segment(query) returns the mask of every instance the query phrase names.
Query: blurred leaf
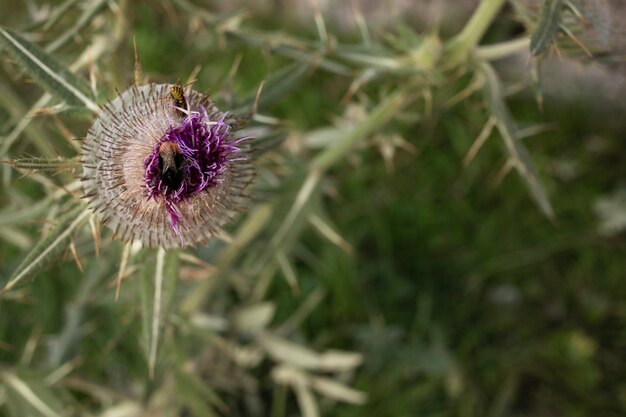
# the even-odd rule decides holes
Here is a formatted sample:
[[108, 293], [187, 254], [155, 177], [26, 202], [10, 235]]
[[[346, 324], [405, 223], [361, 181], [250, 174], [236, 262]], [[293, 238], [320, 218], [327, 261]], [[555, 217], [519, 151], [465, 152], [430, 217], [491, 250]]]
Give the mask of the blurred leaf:
[[7, 402], [15, 417], [61, 417], [69, 415], [64, 412], [62, 405], [53, 391], [39, 380], [22, 378], [15, 373], [8, 371], [0, 371], [0, 378], [6, 387], [7, 397]]
[[[22, 97], [9, 86], [0, 81], [0, 104], [11, 116], [12, 121], [18, 124], [24, 122], [24, 115], [28, 113], [28, 109], [22, 101]], [[31, 141], [37, 148], [41, 155], [49, 157], [55, 156], [54, 151], [49, 145], [49, 140], [41, 128], [33, 124], [31, 124], [24, 128], [25, 133]], [[17, 136], [10, 134], [3, 138], [2, 142], [2, 147], [0, 147], [0, 155], [5, 155], [10, 146]]]
[[299, 400], [299, 405], [303, 415], [318, 415], [317, 406], [311, 391], [311, 388], [328, 398], [352, 404], [364, 404], [366, 400], [365, 394], [349, 387], [331, 378], [315, 376], [310, 375], [305, 372], [293, 367], [286, 365], [276, 366], [272, 371], [272, 377], [277, 383], [289, 385], [293, 387]]
[[176, 284], [178, 277], [178, 257], [175, 250], [167, 252], [162, 248], [158, 248], [155, 263], [152, 256], [148, 256], [144, 262], [144, 267], [141, 292], [144, 330], [144, 337], [149, 374], [152, 379], [155, 375], [159, 343], [160, 343], [160, 331], [174, 297]]
[[346, 132], [343, 138], [319, 153], [311, 163], [311, 167], [313, 171], [317, 170], [324, 171], [346, 156], [349, 151], [361, 140], [367, 137], [390, 121], [400, 110], [407, 101], [406, 93], [402, 91], [397, 91], [387, 97], [382, 101], [369, 113], [364, 121]]
[[64, 2], [53, 9], [44, 21], [43, 30], [46, 31], [50, 29], [57, 21], [65, 15], [69, 8], [80, 0], [65, 0]]
[[[264, 110], [283, 97], [297, 87], [302, 80], [312, 71], [313, 67], [310, 63], [305, 62], [303, 63], [294, 63], [283, 68], [271, 74], [266, 81], [259, 99], [258, 106], [258, 110]], [[251, 111], [256, 99], [257, 93], [256, 89], [240, 102], [234, 106], [236, 108], [235, 113], [239, 113]]]
[[59, 332], [48, 337], [47, 361], [47, 365], [53, 369], [62, 365], [64, 361], [70, 360], [71, 356], [78, 350], [77, 345], [81, 342], [83, 334], [83, 329], [89, 298], [93, 296], [93, 289], [108, 268], [107, 262], [101, 258], [96, 260], [92, 261], [87, 273], [83, 274], [83, 278], [80, 282], [80, 288], [72, 301], [67, 303], [64, 308], [64, 319], [62, 322], [62, 327]]
[[144, 414], [141, 406], [138, 402], [130, 401], [123, 401], [122, 403], [116, 404], [105, 409], [98, 417], [140, 417]]
[[346, 129], [332, 126], [326, 126], [312, 130], [307, 133], [304, 139], [304, 143], [309, 147], [315, 149], [322, 149], [332, 145], [338, 142], [346, 136]]
[[17, 169], [28, 171], [59, 171], [70, 170], [80, 168], [80, 164], [77, 158], [67, 159], [59, 157], [55, 158], [21, 157], [22, 158], [17, 158], [10, 161], [1, 161]]
[[303, 417], [319, 417], [320, 415], [318, 406], [314, 396], [309, 387], [303, 384], [296, 384], [294, 387], [299, 406], [301, 412]]
[[322, 377], [311, 377], [311, 384], [313, 388], [321, 394], [329, 398], [347, 403], [360, 405], [365, 403], [367, 399], [366, 395], [362, 392], [356, 390], [330, 378]]
[[178, 394], [179, 400], [182, 407], [191, 409], [194, 416], [213, 416], [218, 414], [215, 411], [216, 408], [223, 413], [228, 414], [228, 407], [210, 387], [206, 382], [201, 380], [194, 374], [178, 370], [175, 374], [176, 382], [176, 390]]
[[108, 0], [92, 0], [85, 8], [81, 16], [76, 21], [76, 22], [54, 41], [45, 48], [46, 52], [51, 53], [60, 48], [73, 38], [77, 36], [77, 34], [91, 22], [106, 5]]
[[80, 189], [81, 185], [79, 181], [76, 181], [65, 186], [64, 189], [58, 190], [52, 193], [43, 199], [33, 203], [29, 202], [27, 205], [11, 206], [7, 207], [0, 212], [0, 226], [5, 225], [11, 225], [13, 226], [30, 221], [41, 215], [51, 206], [53, 202], [57, 201], [68, 193]]
[[90, 90], [85, 83], [71, 73], [38, 47], [9, 29], [0, 27], [0, 42], [25, 71], [30, 75], [49, 92], [71, 105], [83, 107], [95, 113], [99, 112], [99, 106], [91, 100], [86, 92]]
[[259, 335], [259, 341], [271, 357], [276, 361], [287, 363], [300, 368], [328, 372], [338, 372], [351, 370], [360, 365], [362, 361], [362, 355], [357, 353], [334, 351], [328, 351], [324, 353], [317, 353], [313, 350], [267, 333], [263, 333]]
[[319, 195], [319, 184], [321, 180], [321, 173], [316, 170], [309, 172], [297, 194], [294, 202], [289, 211], [267, 245], [265, 251], [256, 267], [260, 271], [270, 260], [276, 257], [281, 248], [286, 247], [294, 238], [306, 223], [306, 215], [312, 206], [311, 202], [315, 197]]
[[290, 366], [277, 366], [272, 371], [272, 377], [277, 383], [291, 386], [295, 391], [299, 407], [303, 417], [319, 417], [319, 409], [309, 385], [309, 380], [306, 373]]
[[268, 326], [274, 316], [275, 310], [275, 305], [269, 301], [260, 303], [245, 307], [237, 311], [233, 319], [233, 324], [239, 331], [246, 332], [253, 332], [255, 333], [262, 330]]
[[32, 241], [31, 236], [17, 228], [7, 225], [3, 225], [5, 226], [0, 226], [0, 238], [4, 240], [9, 244], [14, 246], [22, 250], [26, 250], [32, 246]]
[[522, 177], [526, 182], [530, 192], [542, 211], [549, 219], [553, 220], [555, 216], [552, 206], [543, 188], [540, 183], [529, 155], [522, 142], [516, 138], [516, 128], [505, 102], [502, 93], [499, 79], [493, 68], [490, 64], [483, 62], [481, 65], [481, 70], [486, 78], [485, 92], [487, 100], [490, 106], [492, 114], [497, 120], [497, 126], [502, 137], [510, 159]]
[[626, 229], [626, 189], [619, 189], [611, 194], [598, 199], [595, 204], [594, 208], [600, 220], [599, 230], [603, 235], [612, 236], [622, 232]]
[[541, 53], [554, 42], [559, 31], [561, 23], [562, 0], [545, 0], [543, 4], [537, 27], [531, 37], [531, 42], [530, 49], [532, 54], [536, 56]]
[[6, 284], [0, 291], [1, 294], [23, 284], [26, 279], [30, 277], [46, 263], [50, 258], [61, 250], [62, 246], [74, 231], [80, 227], [87, 219], [91, 212], [85, 209], [81, 205], [70, 210], [65, 214], [60, 217], [57, 223], [39, 243], [30, 251], [22, 262], [16, 269], [13, 275]]

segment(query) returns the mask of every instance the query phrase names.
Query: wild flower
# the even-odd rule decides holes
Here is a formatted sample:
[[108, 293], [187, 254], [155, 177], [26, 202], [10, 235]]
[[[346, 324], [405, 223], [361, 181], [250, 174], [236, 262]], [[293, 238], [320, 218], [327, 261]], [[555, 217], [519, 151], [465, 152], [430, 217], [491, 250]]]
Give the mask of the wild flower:
[[[254, 176], [249, 157], [249, 147], [239, 131], [243, 124], [241, 120], [218, 109], [208, 96], [192, 90], [188, 92], [180, 103], [171, 98], [173, 84], [149, 84], [131, 87], [105, 106], [90, 130], [83, 145], [82, 160], [85, 196], [100, 219], [125, 241], [138, 240], [150, 247], [171, 247], [193, 245], [219, 233], [221, 226], [229, 220], [246, 199], [245, 189]], [[187, 108], [179, 107], [182, 102]]]

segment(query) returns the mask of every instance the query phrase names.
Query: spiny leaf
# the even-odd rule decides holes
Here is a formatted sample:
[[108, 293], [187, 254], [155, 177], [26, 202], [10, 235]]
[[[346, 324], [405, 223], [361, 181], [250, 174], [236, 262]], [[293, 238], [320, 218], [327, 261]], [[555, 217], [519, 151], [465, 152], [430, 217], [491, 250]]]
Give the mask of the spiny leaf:
[[612, 19], [612, 7], [607, 0], [565, 0], [564, 4], [568, 13], [563, 14], [561, 29], [567, 36], [567, 42], [560, 43], [561, 51], [574, 58], [583, 59], [591, 57], [603, 58], [613, 55], [618, 56], [624, 53], [620, 49], [615, 35], [619, 32], [618, 28], [624, 25], [617, 19]]
[[69, 104], [87, 109], [95, 113], [99, 111], [98, 105], [89, 98], [88, 93], [89, 89], [84, 82], [72, 74], [40, 48], [9, 29], [0, 27], [0, 42], [23, 69], [48, 91]]
[[527, 150], [521, 141], [516, 138], [516, 128], [512, 118], [504, 101], [499, 80], [492, 66], [485, 62], [481, 64], [482, 72], [486, 78], [485, 88], [485, 92], [487, 100], [490, 105], [492, 114], [497, 120], [497, 127], [503, 139], [511, 161], [513, 161], [515, 167], [526, 182], [530, 192], [544, 214], [550, 219], [554, 219], [554, 211], [546, 193], [540, 183], [534, 167]]
[[530, 47], [532, 55], [538, 55], [544, 51], [549, 46], [553, 43], [560, 29], [561, 23], [562, 0], [546, 0], [543, 5], [537, 27], [531, 37], [531, 45]]
[[0, 161], [0, 163], [5, 163], [17, 169], [29, 171], [65, 171], [74, 169], [80, 167], [80, 165], [77, 159], [66, 159], [58, 157], [56, 158], [23, 157], [8, 161]]
[[4, 287], [0, 290], [0, 294], [10, 290], [24, 283], [25, 279], [30, 277], [49, 260], [51, 256], [58, 252], [64, 246], [62, 245], [70, 236], [70, 235], [86, 221], [91, 212], [87, 210], [81, 205], [70, 210], [61, 217], [56, 225], [27, 255]]
[[175, 251], [167, 252], [160, 247], [156, 255], [156, 262], [152, 262], [152, 255], [146, 258], [141, 290], [144, 328], [144, 337], [150, 378], [154, 378], [155, 374], [160, 336], [163, 321], [173, 300], [176, 283], [178, 279], [178, 257]]

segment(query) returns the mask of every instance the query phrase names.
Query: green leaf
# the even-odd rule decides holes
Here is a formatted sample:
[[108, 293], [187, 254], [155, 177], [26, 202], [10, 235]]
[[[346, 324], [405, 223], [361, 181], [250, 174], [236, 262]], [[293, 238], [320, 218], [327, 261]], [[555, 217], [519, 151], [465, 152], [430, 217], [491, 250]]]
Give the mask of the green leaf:
[[75, 24], [68, 29], [53, 42], [46, 47], [46, 52], [51, 53], [59, 49], [73, 38], [94, 19], [107, 4], [107, 0], [94, 0], [86, 7], [82, 15], [77, 19]]
[[63, 248], [63, 245], [74, 231], [80, 227], [87, 219], [92, 211], [86, 210], [82, 205], [72, 209], [62, 216], [54, 228], [50, 230], [46, 236], [31, 250], [17, 268], [13, 275], [4, 287], [0, 291], [1, 294], [25, 283], [26, 279], [33, 276], [50, 258]]
[[403, 92], [397, 92], [385, 98], [376, 108], [372, 110], [364, 121], [347, 131], [342, 139], [327, 148], [318, 155], [312, 162], [311, 166], [313, 170], [325, 171], [339, 161], [346, 157], [348, 153], [358, 142], [367, 137], [390, 121], [400, 110], [406, 102], [407, 98]]
[[549, 46], [553, 43], [560, 29], [561, 23], [562, 0], [546, 0], [543, 5], [537, 27], [531, 37], [531, 43], [530, 48], [532, 55], [539, 55]]
[[156, 262], [153, 261], [154, 256], [148, 256], [145, 261], [144, 273], [142, 277], [142, 287], [141, 292], [143, 316], [143, 331], [150, 378], [154, 378], [160, 342], [160, 333], [164, 320], [167, 316], [169, 308], [172, 304], [178, 277], [178, 271], [179, 265], [176, 251], [167, 252], [160, 247], [156, 254]]
[[31, 171], [53, 171], [58, 172], [63, 171], [67, 171], [80, 168], [80, 164], [77, 158], [67, 159], [59, 157], [53, 158], [27, 157], [23, 157], [8, 161], [0, 161], [0, 163], [5, 163], [10, 166], [20, 170]]
[[496, 125], [504, 141], [505, 147], [509, 154], [509, 158], [513, 162], [515, 167], [526, 182], [530, 192], [544, 214], [551, 220], [555, 218], [554, 211], [546, 193], [540, 183], [533, 164], [528, 152], [521, 141], [517, 139], [516, 131], [516, 127], [503, 98], [499, 78], [490, 64], [483, 62], [481, 65], [481, 69], [486, 79], [485, 88], [486, 98], [490, 106], [493, 117], [497, 120]]
[[70, 105], [85, 108], [95, 113], [99, 111], [98, 105], [89, 98], [87, 85], [77, 77], [72, 74], [60, 64], [38, 47], [11, 30], [0, 26], [0, 43], [25, 71], [46, 90]]
[[55, 191], [43, 199], [36, 201], [29, 201], [28, 203], [16, 205], [9, 205], [3, 208], [0, 212], [0, 226], [7, 225], [15, 226], [21, 224], [34, 220], [37, 216], [41, 216], [45, 211], [49, 209], [52, 204], [57, 202], [70, 192], [79, 190], [82, 186], [80, 181], [76, 181], [61, 188]]
[[26, 416], [39, 417], [59, 417], [66, 416], [57, 395], [39, 379], [32, 378], [26, 378], [13, 372], [3, 370], [0, 374], [0, 380], [6, 389], [7, 397], [7, 402], [12, 413], [16, 417]]
[[[262, 93], [259, 99], [258, 106], [260, 110], [268, 108], [272, 104], [277, 101], [296, 88], [303, 79], [312, 71], [313, 67], [309, 62], [291, 64], [272, 74], [265, 83]], [[255, 90], [248, 95], [237, 107], [234, 113], [250, 110], [255, 102], [257, 91]]]
[[188, 407], [193, 411], [193, 415], [210, 417], [211, 416], [217, 415], [215, 409], [219, 409], [222, 412], [221, 415], [228, 415], [228, 408], [214, 391], [209, 386], [205, 381], [203, 381], [194, 374], [180, 370], [175, 371], [176, 389], [178, 393], [178, 397], [182, 406]]

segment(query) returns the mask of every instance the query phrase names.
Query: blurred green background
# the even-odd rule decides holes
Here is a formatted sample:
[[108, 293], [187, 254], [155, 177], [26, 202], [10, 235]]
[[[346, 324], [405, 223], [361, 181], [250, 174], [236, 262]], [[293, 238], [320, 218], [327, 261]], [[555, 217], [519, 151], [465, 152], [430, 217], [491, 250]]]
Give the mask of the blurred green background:
[[[68, 250], [25, 287], [1, 297], [0, 316], [0, 415], [180, 415], [209, 415], [193, 402], [203, 398], [215, 415], [296, 416], [303, 412], [297, 396], [272, 378], [272, 361], [265, 359], [245, 372], [227, 362], [214, 336], [185, 332], [183, 299], [214, 278], [218, 282], [201, 311], [218, 318], [263, 299], [275, 308], [270, 327], [295, 320], [288, 338], [316, 351], [339, 349], [363, 354], [363, 363], [339, 379], [368, 396], [364, 405], [336, 403], [318, 392], [315, 397], [322, 416], [622, 416], [626, 414], [626, 285], [623, 262], [626, 246], [621, 229], [626, 210], [623, 188], [626, 175], [623, 113], [624, 70], [617, 64], [569, 61], [549, 51], [543, 111], [539, 110], [529, 79], [531, 67], [526, 53], [495, 63], [504, 83], [511, 114], [522, 128], [539, 127], [535, 135], [523, 139], [556, 213], [552, 221], [542, 214], [517, 173], [500, 176], [507, 158], [496, 131], [468, 166], [462, 161], [490, 117], [480, 90], [451, 105], [449, 100], [472, 83], [471, 72], [431, 71], [428, 81], [431, 104], [406, 106], [391, 123], [383, 125], [327, 172], [312, 207], [343, 239], [338, 246], [309, 224], [294, 232], [273, 268], [255, 276], [245, 255], [261, 253], [293, 203], [313, 157], [321, 151], [312, 144], [322, 128], [358, 123], [392, 89], [411, 89], [420, 75], [396, 74], [391, 80], [375, 78], [347, 101], [345, 96], [358, 73], [338, 74], [315, 65], [259, 112], [278, 121], [271, 127], [284, 141], [256, 161], [260, 174], [254, 188], [252, 208], [270, 201], [274, 210], [269, 225], [228, 268], [215, 275], [196, 265], [182, 266], [173, 316], [164, 330], [163, 362], [202, 368], [193, 378], [169, 380], [166, 365], [157, 379], [149, 379], [139, 339], [141, 319], [138, 270], [122, 285], [122, 298], [115, 303], [113, 281], [119, 267], [122, 244], [103, 237], [100, 257], [96, 258], [89, 234], [75, 238], [85, 273], [78, 270]], [[184, 80], [200, 65], [194, 89], [211, 92], [226, 108], [255, 93], [260, 82], [278, 74], [295, 60], [272, 48], [271, 38], [236, 36], [223, 28], [232, 25], [273, 35], [279, 45], [283, 36], [310, 41], [319, 39], [310, 2], [282, 1], [256, 3], [109, 1], [52, 57], [69, 65], [90, 42], [121, 24], [114, 48], [94, 63], [95, 76], [109, 100], [133, 82], [133, 34], [144, 73], [155, 82]], [[398, 1], [394, 7], [361, 1], [365, 21], [373, 39], [420, 37], [436, 33], [448, 40], [470, 16], [476, 2], [418, 2], [414, 5]], [[0, 273], [4, 282], [39, 235], [45, 214], [20, 224], [11, 223], [11, 214], [44, 198], [49, 189], [5, 166], [0, 201]], [[0, 133], [4, 138], [42, 93], [4, 52], [0, 70]], [[92, 121], [63, 114], [40, 116], [30, 124], [30, 136], [49, 137], [51, 154], [73, 155], [64, 134], [81, 137]], [[359, 43], [360, 35], [348, 2], [321, 3], [326, 28], [338, 42]], [[0, 2], [0, 25], [28, 32], [33, 19], [65, 3], [26, 1], [18, 5]], [[92, 2], [73, 1], [49, 30], [33, 29], [33, 42], [44, 46], [75, 25]], [[523, 35], [526, 30], [507, 5], [481, 42], [494, 43]], [[7, 375], [18, 375], [58, 414], [47, 414], [16, 394]], [[225, 244], [214, 243], [190, 252], [204, 262], [220, 265]], [[20, 138], [9, 155], [42, 155], [42, 148]], [[176, 391], [177, 414], [158, 401], [168, 389]], [[199, 10], [226, 18], [211, 27]], [[229, 334], [223, 338], [245, 346], [252, 343], [243, 336]], [[70, 182], [71, 173], [50, 176], [56, 185]], [[378, 57], [376, 45], [368, 45], [362, 51]], [[228, 75], [235, 61], [242, 61], [233, 77]], [[313, 54], [295, 62], [315, 62]], [[88, 67], [80, 73], [88, 81]]]

